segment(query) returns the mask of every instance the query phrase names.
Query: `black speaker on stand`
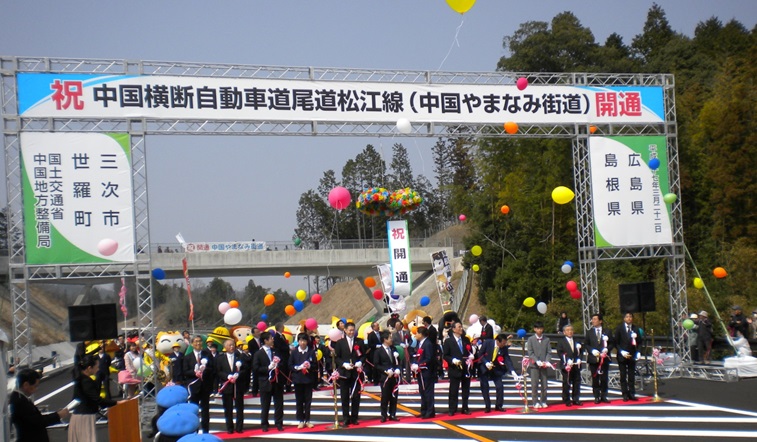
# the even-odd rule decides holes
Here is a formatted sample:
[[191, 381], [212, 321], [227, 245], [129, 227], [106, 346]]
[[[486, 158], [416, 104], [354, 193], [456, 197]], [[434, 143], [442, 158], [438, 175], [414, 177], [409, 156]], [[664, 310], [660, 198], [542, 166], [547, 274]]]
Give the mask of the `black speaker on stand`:
[[69, 318], [69, 328], [70, 340], [73, 342], [98, 340], [109, 339], [115, 339], [118, 334], [118, 328], [117, 307], [115, 303], [103, 304], [76, 306], [68, 306]]

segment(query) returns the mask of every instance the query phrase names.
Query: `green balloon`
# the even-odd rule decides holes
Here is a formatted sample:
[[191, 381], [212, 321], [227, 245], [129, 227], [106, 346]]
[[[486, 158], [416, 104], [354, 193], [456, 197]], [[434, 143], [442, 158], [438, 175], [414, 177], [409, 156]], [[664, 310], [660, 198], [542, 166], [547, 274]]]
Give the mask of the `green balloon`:
[[301, 243], [302, 242], [300, 238], [296, 238], [294, 241], [294, 245], [297, 246], [299, 246]]
[[670, 204], [674, 203], [677, 199], [677, 195], [673, 193], [668, 193], [663, 196], [663, 199], [666, 204]]
[[694, 324], [694, 322], [690, 319], [685, 319], [682, 324], [684, 329], [689, 330], [690, 330], [693, 328]]

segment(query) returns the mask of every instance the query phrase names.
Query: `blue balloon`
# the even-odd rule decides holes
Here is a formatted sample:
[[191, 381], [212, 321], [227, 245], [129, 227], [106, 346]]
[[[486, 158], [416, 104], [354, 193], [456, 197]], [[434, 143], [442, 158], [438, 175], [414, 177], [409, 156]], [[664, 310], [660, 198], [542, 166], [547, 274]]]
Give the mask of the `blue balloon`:
[[268, 315], [264, 313], [261, 315], [261, 319], [264, 321], [266, 321], [268, 319]]
[[399, 294], [395, 294], [393, 291], [390, 295], [392, 299], [397, 300], [401, 297], [400, 296]]
[[653, 158], [649, 160], [648, 165], [650, 169], [655, 170], [659, 168], [660, 166], [660, 160], [657, 158]]
[[295, 300], [293, 304], [294, 307], [297, 312], [301, 312], [304, 307], [304, 306], [303, 302], [299, 300]]
[[165, 271], [160, 268], [156, 268], [152, 270], [152, 274], [153, 278], [157, 280], [161, 280], [165, 279], [166, 275]]
[[430, 298], [427, 296], [423, 296], [420, 300], [420, 306], [422, 306], [424, 307], [430, 304]]
[[571, 261], [565, 261], [564, 264], [568, 265], [572, 268], [574, 268], [574, 263]]
[[517, 331], [517, 335], [519, 338], [523, 338], [525, 337], [527, 333], [525, 329], [522, 328]]
[[341, 318], [339, 319], [343, 322], [342, 323], [346, 325], [347, 321], [347, 319], [345, 318]]

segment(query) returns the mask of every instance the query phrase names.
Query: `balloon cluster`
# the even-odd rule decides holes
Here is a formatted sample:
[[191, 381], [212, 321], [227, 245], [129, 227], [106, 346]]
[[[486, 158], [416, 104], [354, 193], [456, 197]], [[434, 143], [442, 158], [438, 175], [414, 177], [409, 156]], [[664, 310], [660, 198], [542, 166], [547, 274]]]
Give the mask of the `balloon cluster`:
[[363, 213], [367, 215], [374, 216], [378, 215], [393, 216], [398, 214], [403, 215], [419, 207], [423, 200], [417, 192], [409, 188], [400, 189], [390, 193], [386, 188], [380, 187], [371, 187], [360, 194], [356, 202], [356, 207]]
[[218, 307], [218, 311], [223, 315], [224, 319], [224, 323], [228, 325], [235, 325], [239, 323], [242, 319], [242, 313], [239, 307], [239, 302], [235, 300], [232, 300], [228, 302], [221, 302]]

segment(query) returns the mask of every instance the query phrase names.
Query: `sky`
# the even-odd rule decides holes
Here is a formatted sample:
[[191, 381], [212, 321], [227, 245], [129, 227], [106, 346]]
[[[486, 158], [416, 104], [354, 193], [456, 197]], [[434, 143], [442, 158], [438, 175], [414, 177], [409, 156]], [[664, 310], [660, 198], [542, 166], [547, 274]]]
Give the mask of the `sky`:
[[[480, 0], [464, 15], [457, 14], [442, 0], [230, 0], [218, 1], [136, 0], [103, 2], [76, 0], [6, 0], [0, 3], [0, 55], [219, 63], [270, 66], [329, 67], [396, 70], [491, 72], [505, 52], [501, 40], [527, 21], [550, 21], [559, 13], [570, 10], [601, 44], [615, 31], [629, 46], [634, 36], [642, 32], [648, 10], [654, 2], [662, 7], [674, 31], [692, 36], [697, 24], [714, 16], [725, 23], [734, 18], [751, 30], [757, 22], [757, 0], [535, 0], [524, 2], [501, 0]], [[433, 180], [432, 139], [287, 136], [151, 136], [146, 139], [151, 243], [172, 243], [180, 231], [187, 241], [290, 241], [295, 227], [299, 195], [316, 187], [325, 170], [334, 169], [338, 176], [343, 165], [372, 143], [389, 164], [393, 144], [400, 141], [407, 148], [414, 171]], [[266, 286], [293, 288], [282, 278], [268, 280]], [[5, 181], [0, 184], [0, 204], [6, 205]]]

